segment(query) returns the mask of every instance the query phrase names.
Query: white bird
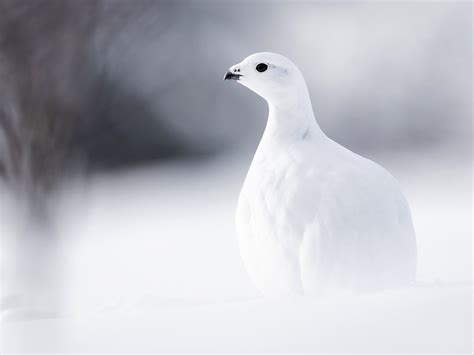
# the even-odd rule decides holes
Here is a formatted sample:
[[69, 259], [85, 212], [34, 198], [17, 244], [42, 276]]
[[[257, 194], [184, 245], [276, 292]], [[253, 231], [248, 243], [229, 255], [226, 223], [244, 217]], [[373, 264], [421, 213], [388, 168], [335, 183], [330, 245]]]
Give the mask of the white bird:
[[279, 296], [286, 295], [319, 294], [328, 290], [371, 290], [405, 285], [414, 281], [416, 272], [416, 240], [409, 207], [396, 180], [381, 166], [348, 150], [327, 137], [316, 122], [305, 81], [299, 69], [288, 59], [275, 53], [255, 53], [229, 69], [223, 80], [235, 80], [264, 98], [269, 106], [268, 121], [262, 138], [252, 162], [239, 197], [236, 216], [238, 240], [242, 259], [254, 284], [264, 295]]

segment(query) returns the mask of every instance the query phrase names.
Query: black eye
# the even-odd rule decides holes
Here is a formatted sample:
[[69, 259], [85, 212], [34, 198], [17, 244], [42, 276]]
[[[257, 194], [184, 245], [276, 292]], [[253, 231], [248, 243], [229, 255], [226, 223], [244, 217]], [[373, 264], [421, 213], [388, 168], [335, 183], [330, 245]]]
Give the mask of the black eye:
[[263, 63], [259, 63], [256, 67], [256, 70], [259, 72], [264, 72], [268, 69], [268, 65]]

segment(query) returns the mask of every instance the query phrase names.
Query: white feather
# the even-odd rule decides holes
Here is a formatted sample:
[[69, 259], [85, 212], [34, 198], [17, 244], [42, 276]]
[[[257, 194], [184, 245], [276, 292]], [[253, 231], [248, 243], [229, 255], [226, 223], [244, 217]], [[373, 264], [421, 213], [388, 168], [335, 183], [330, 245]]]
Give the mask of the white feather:
[[[316, 294], [329, 289], [341, 289], [362, 290], [392, 287], [413, 282], [416, 272], [416, 245], [409, 207], [395, 179], [379, 165], [352, 152], [326, 137], [316, 123], [304, 79], [296, 66], [287, 59], [274, 53], [256, 53], [229, 70], [239, 69], [239, 82], [262, 96], [269, 103], [269, 115], [266, 129], [251, 165], [239, 198], [236, 219], [241, 254], [247, 270], [258, 289], [268, 295], [303, 294]], [[267, 71], [260, 73], [254, 69], [259, 62], [268, 64]]]

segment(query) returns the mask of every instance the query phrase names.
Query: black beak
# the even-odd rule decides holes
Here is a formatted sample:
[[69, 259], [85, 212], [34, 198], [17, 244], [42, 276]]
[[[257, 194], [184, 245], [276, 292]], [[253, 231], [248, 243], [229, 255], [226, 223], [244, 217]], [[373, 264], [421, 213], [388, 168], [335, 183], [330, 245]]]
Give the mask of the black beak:
[[241, 74], [232, 73], [231, 71], [227, 71], [223, 79], [224, 80], [239, 80], [239, 79], [241, 76]]

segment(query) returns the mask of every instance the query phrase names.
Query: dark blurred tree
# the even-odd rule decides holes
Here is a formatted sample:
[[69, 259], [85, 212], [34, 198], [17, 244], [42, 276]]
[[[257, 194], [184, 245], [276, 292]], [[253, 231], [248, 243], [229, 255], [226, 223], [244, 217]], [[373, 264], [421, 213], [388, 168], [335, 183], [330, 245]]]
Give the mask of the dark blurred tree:
[[[9, 185], [26, 200], [28, 205], [39, 211], [46, 195], [67, 175], [86, 171], [95, 167], [107, 168], [125, 166], [146, 161], [188, 154], [174, 133], [160, 123], [159, 117], [148, 109], [146, 101], [109, 75], [106, 60], [100, 61], [99, 52], [105, 59], [118, 33], [127, 29], [127, 22], [135, 21], [140, 14], [151, 8], [157, 13], [163, 12], [166, 16], [157, 17], [169, 22], [176, 7], [169, 2], [152, 2], [148, 1], [128, 2], [57, 0], [38, 1], [20, 0], [1, 0], [0, 8], [0, 172]], [[163, 21], [162, 27], [154, 25], [154, 31], [166, 30], [167, 22]]]

